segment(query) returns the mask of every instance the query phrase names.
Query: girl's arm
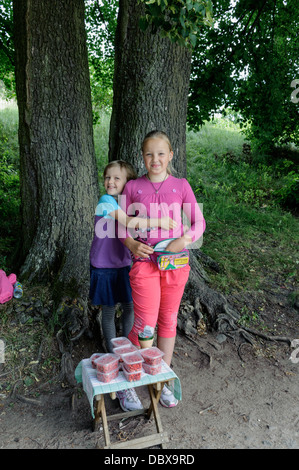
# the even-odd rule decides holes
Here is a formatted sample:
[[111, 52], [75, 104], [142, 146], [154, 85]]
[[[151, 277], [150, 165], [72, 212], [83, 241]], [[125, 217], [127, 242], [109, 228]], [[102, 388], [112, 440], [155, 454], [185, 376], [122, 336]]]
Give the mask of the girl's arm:
[[177, 253], [183, 250], [191, 243], [192, 243], [192, 237], [186, 234], [183, 235], [183, 236], [172, 241], [166, 246], [167, 251], [171, 251], [172, 252]]
[[194, 242], [200, 238], [205, 230], [206, 224], [201, 210], [190, 185], [187, 180], [184, 180], [184, 184], [183, 199], [182, 208], [184, 212], [190, 223], [190, 227], [185, 230], [183, 235], [175, 240], [171, 242], [167, 246], [167, 251], [177, 252], [181, 251], [185, 248], [191, 243]]
[[[148, 245], [145, 244], [134, 239], [129, 231], [125, 231], [127, 232], [123, 236], [118, 235], [123, 244], [130, 250], [135, 257], [140, 258], [148, 258], [150, 254], [154, 253], [154, 249]], [[129, 206], [133, 203], [133, 198], [131, 197], [131, 193], [129, 189], [130, 184], [126, 184], [126, 185], [122, 194], [124, 197], [122, 200], [122, 206], [124, 210], [128, 210]], [[147, 221], [153, 222], [153, 219], [141, 218], [142, 223], [146, 222], [147, 223], [151, 223]]]
[[140, 258], [148, 258], [150, 254], [154, 253], [154, 249], [148, 245], [144, 243], [138, 241], [130, 237], [127, 237], [123, 242], [126, 247], [130, 250], [135, 257]]
[[170, 230], [176, 227], [177, 223], [171, 218], [167, 216], [160, 218], [154, 218], [148, 219], [150, 218], [135, 217], [129, 216], [121, 209], [117, 209], [117, 210], [110, 212], [109, 215], [116, 220], [122, 224], [122, 225], [131, 229], [138, 228], [145, 229], [151, 227], [160, 227], [166, 230]]

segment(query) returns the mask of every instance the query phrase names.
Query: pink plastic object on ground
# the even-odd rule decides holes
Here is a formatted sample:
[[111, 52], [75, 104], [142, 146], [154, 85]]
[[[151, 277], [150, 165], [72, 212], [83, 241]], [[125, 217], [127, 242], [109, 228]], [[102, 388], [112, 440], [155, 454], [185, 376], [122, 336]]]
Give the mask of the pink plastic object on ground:
[[0, 270], [0, 303], [4, 303], [12, 299], [13, 295], [13, 286], [15, 283], [17, 279], [15, 274], [11, 273], [8, 277], [6, 274], [3, 270]]

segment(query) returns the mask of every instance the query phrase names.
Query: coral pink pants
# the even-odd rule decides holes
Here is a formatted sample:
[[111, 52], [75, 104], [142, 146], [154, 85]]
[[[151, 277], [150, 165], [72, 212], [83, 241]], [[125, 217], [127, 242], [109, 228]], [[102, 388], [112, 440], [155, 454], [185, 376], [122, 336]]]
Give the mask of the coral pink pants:
[[153, 262], [135, 262], [130, 272], [130, 280], [134, 305], [134, 324], [132, 330], [128, 336], [134, 345], [138, 345], [138, 333], [143, 330], [145, 325], [154, 327], [158, 324], [158, 329], [157, 333], [159, 337], [170, 338], [176, 336], [177, 316], [181, 300], [189, 274], [190, 266], [186, 266], [177, 270], [161, 271]]

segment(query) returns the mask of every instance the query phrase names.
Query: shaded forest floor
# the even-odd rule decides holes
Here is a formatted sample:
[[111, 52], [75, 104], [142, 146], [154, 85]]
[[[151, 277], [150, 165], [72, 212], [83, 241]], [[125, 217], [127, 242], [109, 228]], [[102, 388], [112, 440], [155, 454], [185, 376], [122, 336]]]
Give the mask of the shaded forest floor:
[[[169, 437], [167, 449], [299, 449], [299, 417], [298, 400], [299, 364], [289, 359], [295, 348], [282, 341], [267, 341], [258, 336], [254, 336], [254, 343], [250, 344], [238, 336], [220, 335], [214, 331], [207, 331], [203, 334], [188, 339], [182, 332], [178, 333], [172, 365], [181, 382], [183, 398], [176, 408], [166, 409], [159, 405], [163, 426]], [[93, 449], [104, 446], [102, 427], [92, 432], [92, 418], [88, 401], [80, 385], [69, 385], [60, 374], [61, 355], [54, 335], [45, 334], [44, 320], [48, 309], [46, 297], [42, 303], [32, 291], [28, 299], [25, 292], [22, 302], [14, 300], [0, 308], [2, 318], [6, 316], [5, 329], [11, 331], [6, 340], [6, 360], [0, 371], [0, 449]], [[288, 337], [291, 341], [299, 338], [299, 313], [290, 302], [290, 294], [295, 287], [272, 280], [260, 291], [242, 292], [229, 299], [239, 311], [245, 304], [250, 311], [260, 311], [259, 321], [250, 326], [257, 331], [272, 336]], [[113, 421], [109, 424], [112, 441], [132, 439], [155, 431], [155, 423], [142, 417], [137, 417], [120, 423]], [[100, 348], [98, 340], [81, 337], [74, 345], [71, 353], [74, 366]], [[121, 411], [117, 400], [106, 399], [108, 413]], [[138, 393], [145, 407], [149, 404], [146, 388], [140, 387]], [[17, 343], [17, 337], [31, 336], [31, 345]], [[34, 336], [39, 329], [41, 333], [35, 341]], [[5, 332], [3, 328], [0, 335], [3, 339]], [[31, 312], [31, 321], [26, 317]]]

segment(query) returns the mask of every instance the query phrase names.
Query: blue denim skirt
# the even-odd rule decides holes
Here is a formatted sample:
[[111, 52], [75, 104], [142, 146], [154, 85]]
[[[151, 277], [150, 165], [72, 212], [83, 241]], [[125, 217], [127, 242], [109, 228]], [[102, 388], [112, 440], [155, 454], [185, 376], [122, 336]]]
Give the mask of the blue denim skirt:
[[130, 285], [129, 274], [131, 267], [127, 266], [120, 268], [96, 268], [90, 265], [90, 289], [89, 296], [93, 305], [106, 305], [110, 306], [125, 302], [132, 302], [131, 286]]

